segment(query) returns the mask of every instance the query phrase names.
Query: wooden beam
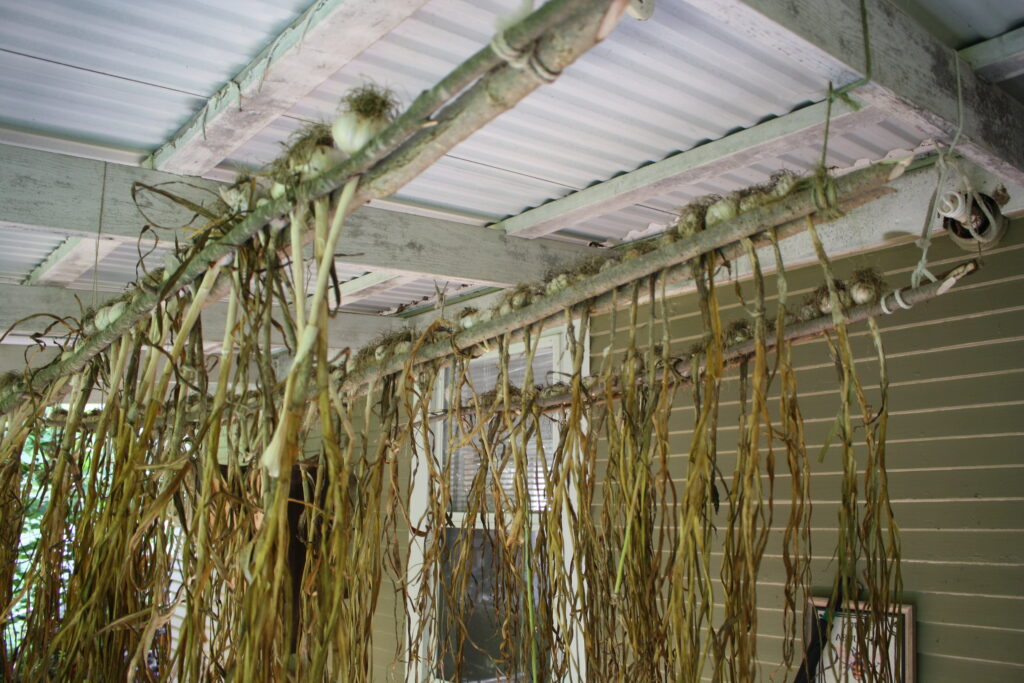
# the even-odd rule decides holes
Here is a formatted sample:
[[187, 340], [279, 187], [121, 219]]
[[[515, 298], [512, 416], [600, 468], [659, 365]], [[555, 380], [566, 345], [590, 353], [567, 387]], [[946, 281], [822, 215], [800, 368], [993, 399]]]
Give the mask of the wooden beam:
[[[821, 142], [826, 112], [826, 103], [818, 103], [669, 157], [547, 203], [491, 226], [518, 237], [535, 238], [604, 214], [619, 210], [677, 189], [681, 186], [706, 181], [728, 172], [779, 156], [795, 148]], [[840, 134], [885, 119], [884, 113], [871, 108], [857, 110], [837, 101], [833, 107], [832, 134]]]
[[[957, 54], [887, 0], [866, 0], [872, 62], [871, 81], [855, 89], [855, 96], [919, 128], [939, 140], [950, 141], [958, 129], [958, 102], [963, 105], [963, 127], [958, 149], [964, 156], [1005, 179], [1024, 184], [1024, 106], [996, 86], [983, 82]], [[846, 0], [686, 0], [721, 23], [737, 38], [750, 40], [774, 50], [789, 61], [803, 67], [840, 86], [856, 81], [866, 70], [859, 3]], [[962, 86], [957, 88], [957, 72]]]
[[552, 240], [523, 240], [508, 236], [499, 231], [463, 225], [437, 219], [364, 207], [348, 218], [339, 246], [341, 252], [336, 261], [397, 274], [424, 275], [480, 284], [505, 287], [521, 282], [542, 279], [549, 270], [562, 268], [598, 252], [594, 248]]
[[1024, 74], [1024, 26], [959, 51], [959, 55], [973, 68], [978, 75], [991, 83], [998, 83]]
[[45, 284], [65, 286], [76, 281], [119, 246], [120, 240], [105, 238], [93, 238], [69, 236], [32, 271], [22, 284], [29, 285]]
[[[192, 212], [156, 194], [141, 193], [133, 200], [131, 190], [134, 181], [155, 185], [174, 182], [166, 189], [208, 206], [216, 202], [216, 182], [15, 147], [0, 145], [0, 227], [53, 231], [70, 236], [114, 237], [135, 242], [149, 219], [160, 226], [182, 226], [177, 230], [159, 230], [155, 233], [164, 244], [189, 237]], [[365, 207], [348, 218], [341, 240], [339, 261], [399, 275], [419, 275], [500, 286], [541, 278], [548, 269], [564, 267], [593, 253], [592, 248], [550, 240], [525, 241], [509, 238], [495, 231], [434, 218]]]
[[191, 175], [204, 175], [274, 120], [281, 116], [350, 61], [390, 31], [424, 4], [427, 0], [323, 0], [314, 4], [278, 36], [229, 82], [210, 98], [203, 108], [143, 163], [148, 167]]
[[[548, 81], [543, 75], [508, 65], [487, 72], [445, 105], [443, 96], [451, 92], [434, 88], [422, 94], [412, 106], [418, 110], [417, 102], [426, 102], [425, 108], [438, 110], [435, 125], [424, 128], [421, 123], [411, 137], [362, 174], [345, 212], [353, 212], [371, 199], [390, 196], [459, 143]], [[147, 319], [160, 304], [206, 273], [211, 265], [229, 256], [273, 219], [286, 214], [293, 203], [284, 197], [268, 202], [228, 228], [224, 234], [195, 249], [176, 274], [176, 285], [158, 290], [140, 286], [127, 291], [115, 321], [81, 341], [72, 352], [24, 380], [8, 384], [0, 396], [0, 412], [6, 412], [28, 393], [82, 370], [88, 362], [139, 323]], [[563, 19], [553, 22], [534, 47], [536, 62], [545, 66], [547, 73], [558, 74], [613, 30], [624, 6], [623, 0], [575, 0], [557, 6], [576, 10]], [[315, 201], [352, 180], [359, 165], [372, 163], [374, 150], [392, 148], [391, 136], [416, 124], [408, 112], [397, 119], [370, 144], [345, 161], [300, 184], [295, 194]], [[477, 72], [472, 59], [441, 80], [449, 85], [463, 81], [463, 72]], [[556, 3], [552, 1], [509, 30], [529, 24]], [[224, 271], [213, 285], [214, 292], [230, 284], [230, 276]], [[161, 278], [162, 269], [156, 269], [148, 277]], [[303, 238], [313, 241], [308, 230]]]
[[32, 347], [20, 344], [12, 344], [2, 343], [0, 347], [0, 373], [15, 372], [23, 372], [27, 366], [35, 369], [43, 366], [56, 358], [58, 351], [56, 347]]
[[[0, 301], [6, 302], [0, 308], [0, 334], [6, 332], [19, 320], [40, 313], [49, 314], [36, 317], [19, 325], [4, 343], [25, 345], [33, 343], [30, 335], [43, 332], [59, 317], [80, 318], [83, 305], [87, 307], [92, 303], [92, 292], [71, 290], [59, 287], [0, 284]], [[329, 343], [332, 349], [357, 348], [369, 343], [380, 334], [395, 330], [406, 324], [403, 320], [372, 315], [341, 313], [330, 319], [329, 326]], [[204, 340], [219, 346], [223, 336], [227, 308], [226, 304], [216, 303], [202, 313]], [[48, 337], [56, 338], [69, 331], [68, 327], [59, 324], [51, 326]], [[97, 294], [97, 303], [101, 304], [115, 297], [113, 293], [102, 292]], [[284, 345], [284, 339], [276, 332], [271, 344]]]
[[[520, 331], [538, 322], [558, 318], [585, 301], [593, 313], [604, 311], [621, 302], [618, 287], [661, 271], [674, 269], [682, 273], [688, 261], [700, 255], [710, 253], [776, 227], [781, 231], [786, 228], [803, 230], [806, 217], [814, 215], [818, 209], [813, 186], [795, 190], [784, 199], [763, 206], [760, 210], [746, 212], [682, 239], [660, 245], [652, 251], [618, 263], [550, 295], [542, 296], [520, 308], [493, 317], [488, 321], [454, 333], [450, 338], [424, 344], [415, 351], [414, 363], [421, 363], [449, 356], [506, 333]], [[906, 168], [906, 162], [876, 164], [835, 178], [837, 206], [874, 199], [884, 185], [898, 178]], [[337, 388], [342, 392], [355, 393], [377, 378], [403, 371], [410, 359], [410, 352], [395, 354], [382, 360], [358, 366], [339, 381]], [[664, 273], [667, 279], [672, 282], [672, 273]]]
[[132, 184], [138, 181], [152, 186], [171, 183], [165, 188], [198, 203], [210, 205], [217, 199], [216, 182], [19, 147], [0, 145], [0, 227], [48, 230], [72, 236], [109, 237], [136, 240], [147, 223], [180, 229], [159, 231], [160, 239], [172, 242], [176, 232], [183, 240], [191, 234], [187, 226], [197, 224], [191, 211], [164, 198], [147, 193], [138, 194], [138, 206], [132, 196]]
[[[896, 244], [909, 242], [919, 237], [927, 216], [929, 200], [936, 187], [937, 175], [933, 167], [924, 167], [909, 172], [888, 184], [893, 190], [840, 217], [818, 225], [817, 231], [831, 258], [867, 253]], [[1005, 193], [1009, 198], [1000, 211], [1008, 217], [1024, 215], [1024, 186], [1005, 183], [1002, 179], [967, 161], [962, 161], [961, 166], [977, 192], [993, 196]], [[787, 269], [818, 261], [817, 256], [809, 236], [804, 230], [780, 242], [780, 247]], [[730, 286], [730, 280], [750, 276], [750, 264], [741, 245], [735, 244], [720, 250], [720, 254], [730, 263], [730, 268], [718, 271], [722, 286]], [[464, 308], [487, 309], [500, 305], [504, 292], [496, 292], [467, 300], [448, 307], [444, 313], [446, 319], [457, 319], [459, 310]], [[767, 273], [775, 271], [775, 253], [769, 245], [758, 249], [761, 269]], [[424, 310], [409, 319], [421, 328], [440, 315], [437, 310]], [[685, 277], [668, 286], [668, 294], [675, 294], [692, 289], [693, 282]], [[960, 179], [951, 173], [946, 176], [942, 191], [961, 191]], [[944, 232], [941, 221], [936, 214], [929, 223], [934, 239], [941, 239]]]

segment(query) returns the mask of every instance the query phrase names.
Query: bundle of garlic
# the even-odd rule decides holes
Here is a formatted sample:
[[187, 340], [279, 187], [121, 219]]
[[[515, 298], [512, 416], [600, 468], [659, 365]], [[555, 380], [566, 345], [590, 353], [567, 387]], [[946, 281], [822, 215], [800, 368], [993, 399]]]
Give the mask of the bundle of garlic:
[[343, 99], [344, 110], [335, 121], [331, 129], [335, 146], [346, 154], [352, 156], [389, 125], [394, 118], [398, 108], [397, 98], [391, 91], [372, 84], [365, 84], [349, 92]]

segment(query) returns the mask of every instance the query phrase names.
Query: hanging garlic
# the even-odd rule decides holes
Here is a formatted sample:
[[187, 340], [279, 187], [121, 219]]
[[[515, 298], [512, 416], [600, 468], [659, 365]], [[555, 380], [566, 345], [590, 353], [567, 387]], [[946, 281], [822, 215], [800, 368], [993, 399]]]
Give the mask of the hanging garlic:
[[366, 84], [349, 92], [343, 99], [345, 111], [337, 118], [332, 127], [332, 133], [335, 146], [349, 155], [354, 155], [389, 124], [394, 118], [397, 108], [397, 99], [393, 93], [388, 90], [372, 84]]
[[848, 287], [852, 301], [856, 304], [876, 303], [880, 299], [884, 285], [884, 281], [878, 272], [870, 267], [855, 272], [849, 282]]
[[531, 295], [529, 291], [521, 290], [513, 294], [510, 300], [511, 305], [513, 309], [521, 308], [531, 303]]
[[284, 449], [285, 431], [283, 427], [285, 420], [282, 419], [279, 423], [273, 434], [271, 441], [261, 457], [261, 463], [271, 478], [276, 478], [280, 476], [282, 457]]
[[[817, 302], [818, 308], [822, 314], [830, 314], [832, 311], [832, 301], [830, 292], [827, 284], [821, 284], [814, 294], [815, 299]], [[843, 306], [849, 306], [851, 302], [850, 296], [844, 283], [838, 280], [833, 280], [833, 285], [840, 302]]]
[[552, 295], [565, 289], [570, 285], [570, 278], [568, 274], [564, 273], [561, 273], [552, 278], [546, 285], [546, 292], [548, 295]]
[[307, 161], [296, 166], [296, 170], [304, 180], [310, 178], [318, 176], [327, 170], [337, 165], [345, 159], [345, 154], [339, 150], [326, 145], [318, 145], [311, 152]]
[[477, 309], [471, 307], [467, 307], [458, 313], [458, 321], [463, 329], [470, 329], [477, 323]]
[[800, 179], [799, 175], [791, 171], [784, 170], [772, 175], [771, 179], [772, 185], [771, 195], [773, 199], [782, 199], [792, 193], [799, 183]]
[[708, 207], [705, 218], [705, 226], [709, 228], [722, 222], [732, 219], [738, 214], [739, 208], [739, 202], [737, 198], [733, 193], [717, 200]]
[[246, 193], [244, 188], [237, 185], [233, 185], [229, 187], [221, 187], [218, 191], [221, 199], [232, 213], [242, 213], [246, 208]]

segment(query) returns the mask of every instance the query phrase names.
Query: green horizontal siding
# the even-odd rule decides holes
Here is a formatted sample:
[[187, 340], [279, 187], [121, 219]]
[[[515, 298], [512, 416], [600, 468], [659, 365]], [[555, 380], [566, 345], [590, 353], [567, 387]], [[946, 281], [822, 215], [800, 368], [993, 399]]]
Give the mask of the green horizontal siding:
[[[1015, 614], [1024, 607], [1024, 221], [1016, 221], [1000, 246], [984, 255], [984, 269], [943, 296], [879, 321], [888, 358], [890, 417], [887, 459], [893, 508], [902, 532], [904, 599], [917, 607], [918, 681], [937, 682], [1024, 680], [1024, 629]], [[840, 475], [839, 453], [835, 446], [817, 461], [839, 406], [836, 371], [821, 339], [799, 343], [793, 351], [812, 472], [813, 511], [812, 522], [812, 583], [819, 594], [826, 593], [836, 569], [830, 558], [836, 538]], [[759, 578], [759, 655], [766, 678], [781, 662], [782, 588], [785, 578], [781, 557], [781, 534], [791, 507], [784, 452], [777, 446], [773, 528]], [[841, 277], [869, 264], [882, 270], [891, 285], [906, 285], [919, 253], [907, 244], [836, 261], [834, 270]], [[683, 483], [693, 421], [688, 387], [678, 392], [670, 421], [669, 466], [677, 487]], [[667, 302], [673, 354], [682, 354], [702, 333], [694, 293], [683, 293]], [[727, 480], [731, 477], [738, 429], [737, 373], [732, 370], [723, 385], [720, 422], [720, 464]], [[878, 363], [865, 323], [851, 327], [851, 342], [869, 399], [877, 406]], [[595, 319], [591, 341], [592, 357], [598, 359], [608, 346], [621, 353], [628, 339], [628, 317], [620, 311], [614, 333], [611, 314]], [[813, 264], [789, 272], [790, 304], [796, 304], [823, 280], [819, 266]], [[931, 269], [937, 274], [972, 256], [939, 238], [931, 249]], [[718, 288], [725, 322], [746, 315], [729, 284]], [[643, 308], [638, 339], [661, 338], [661, 323], [648, 332], [649, 308]], [[714, 576], [722, 565], [720, 552], [712, 557]], [[775, 297], [774, 275], [768, 277], [768, 293]], [[751, 297], [750, 282], [743, 283], [744, 296]], [[718, 526], [727, 520], [722, 509]], [[863, 447], [857, 457], [863, 466]]]

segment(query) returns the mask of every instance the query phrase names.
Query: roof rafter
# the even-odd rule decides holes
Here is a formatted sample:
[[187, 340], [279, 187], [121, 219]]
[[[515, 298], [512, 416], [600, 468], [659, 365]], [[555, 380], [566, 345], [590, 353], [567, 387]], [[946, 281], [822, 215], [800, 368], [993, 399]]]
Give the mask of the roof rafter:
[[426, 0], [323, 0], [314, 4], [278, 36], [245, 67], [208, 100], [205, 106], [162, 146], [144, 161], [147, 167], [188, 175], [205, 175], [273, 120], [286, 113], [301, 99], [318, 87], [352, 59], [386, 34], [424, 4]]
[[553, 240], [524, 240], [508, 236], [499, 231], [464, 225], [437, 219], [364, 207], [347, 219], [340, 246], [343, 252], [336, 257], [337, 261], [401, 275], [425, 275], [501, 287], [507, 287], [526, 281], [542, 279], [548, 271], [563, 268], [598, 251], [594, 248]]
[[1024, 26], [959, 51], [959, 55], [981, 76], [992, 83], [998, 83], [1024, 74]]
[[32, 271], [22, 284], [29, 285], [43, 284], [64, 286], [76, 281], [96, 264], [115, 250], [122, 241], [108, 238], [69, 236]]
[[[958, 109], [963, 104], [963, 127], [957, 150], [964, 156], [1005, 179], [1020, 183], [1024, 182], [1024, 132], [1018, 123], [1024, 119], [1024, 106], [999, 88], [980, 80], [958, 54], [886, 0], [865, 0], [872, 62], [870, 80], [856, 89], [857, 97], [913, 125], [937, 139], [951, 141], [959, 126]], [[844, 0], [686, 0], [725, 25], [732, 33], [749, 38], [841, 86], [855, 82], [866, 70], [862, 23], [858, 3]]]
[[[689, 184], [698, 183], [785, 153], [797, 147], [821, 141], [826, 113], [825, 103], [818, 103], [715, 140], [578, 191], [506, 219], [492, 226], [518, 237], [535, 238], [610, 212], [625, 208]], [[840, 101], [833, 105], [832, 133], [837, 134], [882, 120], [885, 114], [873, 108], [853, 109]]]
[[348, 305], [371, 297], [375, 295], [414, 280], [417, 276], [409, 275], [398, 275], [381, 272], [372, 272], [354, 278], [340, 284], [339, 289], [341, 297], [342, 305]]
[[[151, 185], [183, 181], [169, 189], [196, 202], [208, 204], [217, 198], [215, 182], [10, 146], [0, 145], [0, 227], [41, 229], [77, 237], [119, 238], [121, 242], [137, 240], [146, 222], [132, 198], [132, 183], [138, 181]], [[509, 286], [525, 280], [541, 279], [548, 270], [562, 268], [594, 252], [589, 247], [551, 240], [520, 241], [495, 231], [439, 219], [366, 207], [348, 217], [337, 261], [400, 275], [428, 276], [495, 286]], [[137, 197], [149, 220], [161, 226], [185, 226], [193, 217], [191, 210], [143, 193]], [[185, 241], [192, 235], [188, 228], [157, 231], [161, 242], [172, 243], [176, 236]]]

